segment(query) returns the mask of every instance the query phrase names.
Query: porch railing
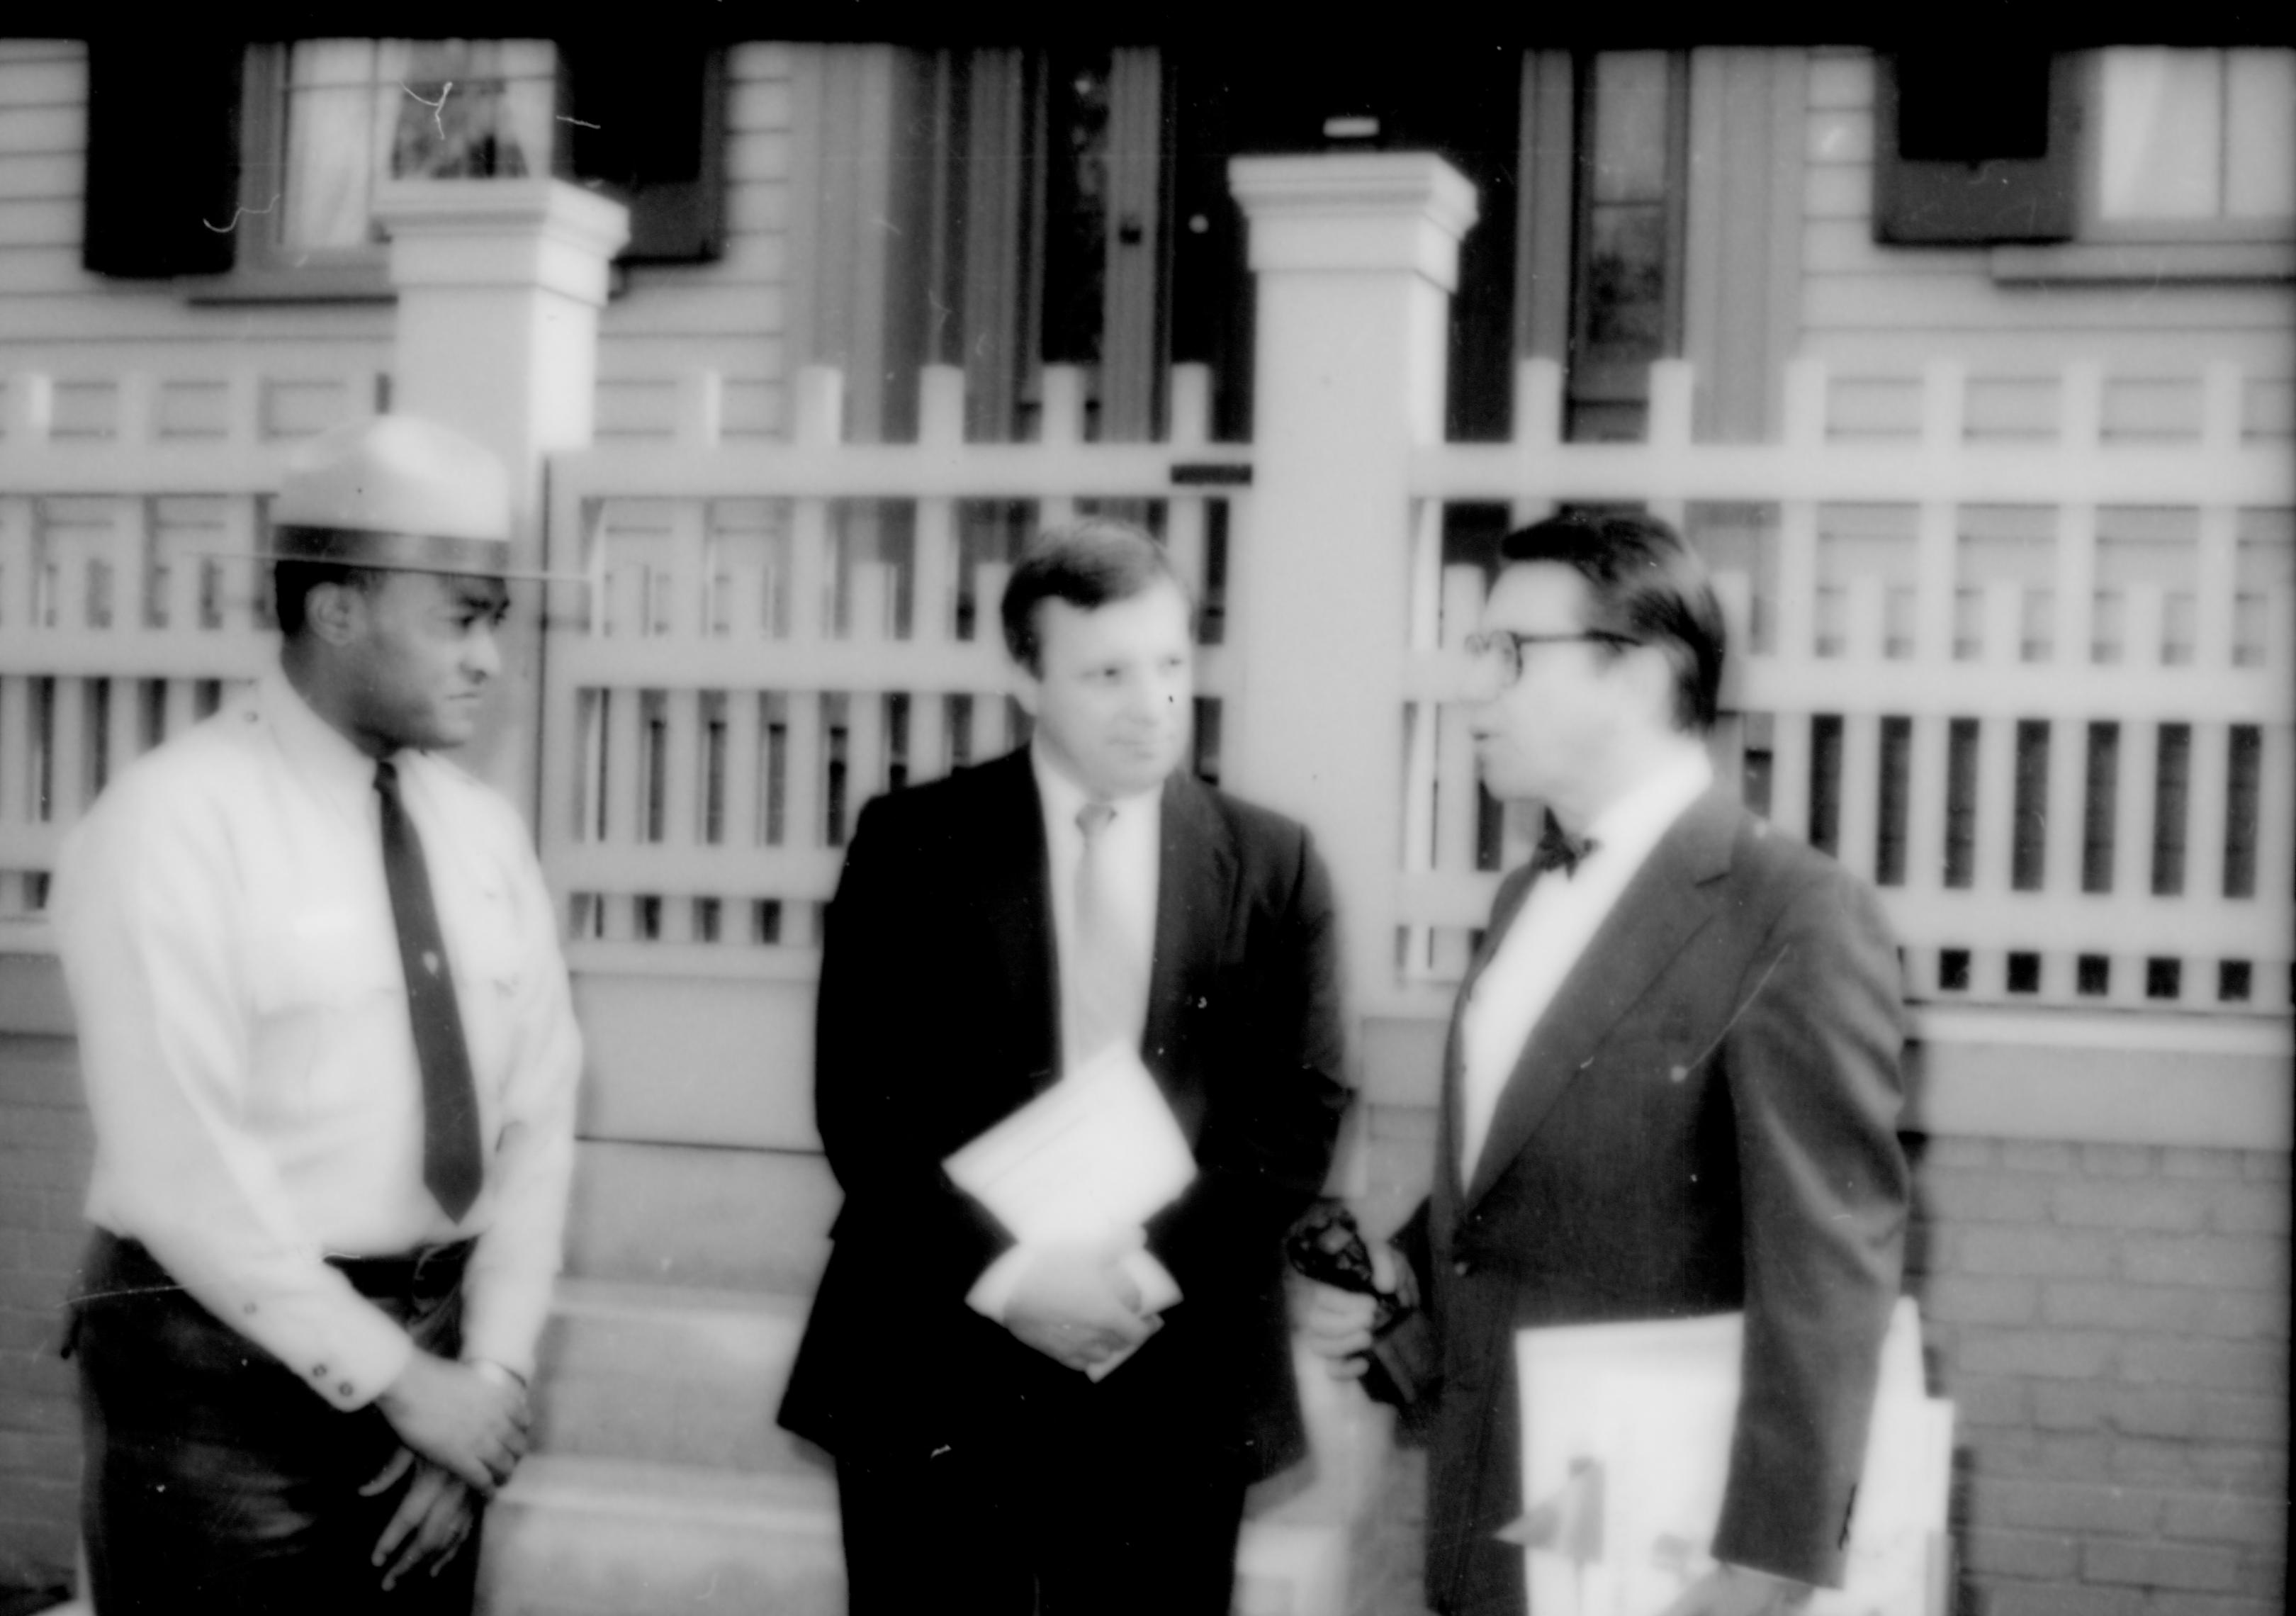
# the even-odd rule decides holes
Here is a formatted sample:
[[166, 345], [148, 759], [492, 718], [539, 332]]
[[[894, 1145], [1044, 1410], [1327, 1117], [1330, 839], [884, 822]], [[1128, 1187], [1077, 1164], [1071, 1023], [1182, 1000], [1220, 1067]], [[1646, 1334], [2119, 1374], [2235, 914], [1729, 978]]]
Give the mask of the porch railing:
[[111, 776], [139, 753], [215, 709], [230, 687], [258, 674], [270, 653], [260, 571], [242, 557], [257, 546], [264, 499], [275, 489], [285, 458], [300, 437], [368, 410], [377, 394], [375, 372], [242, 372], [226, 375], [137, 373], [59, 377], [23, 373], [6, 378], [0, 426], [0, 947], [42, 947], [38, 915], [62, 837]]
[[2004, 385], [1942, 363], [1890, 383], [1906, 405], [1898, 431], [1876, 431], [1872, 383], [1801, 361], [1789, 369], [1782, 441], [1759, 446], [1693, 442], [1687, 365], [1656, 366], [1646, 443], [1562, 443], [1559, 367], [1534, 360], [1521, 367], [1513, 442], [1427, 447], [1416, 458], [1412, 652], [1397, 685], [1406, 716], [1407, 873], [1397, 917], [1406, 977], [1439, 1001], [1487, 912], [1497, 870], [1528, 854], [1528, 828], [1479, 797], [1465, 730], [1466, 665], [1456, 647], [1480, 609], [1487, 571], [1458, 535], [1461, 507], [1493, 506], [1492, 527], [1562, 504], [1642, 503], [1683, 524], [1718, 570], [1734, 632], [1720, 757], [1758, 808], [1876, 882], [1903, 939], [1911, 994], [1920, 1000], [2284, 1014], [2291, 996], [2291, 899], [2296, 897], [2296, 529], [2289, 443], [2268, 433], [2237, 369], [2143, 384], [2187, 404], [2184, 417], [2121, 408], [2123, 385], [2093, 365], [2020, 381], [2017, 407], [2003, 409]]
[[818, 907], [832, 895], [852, 819], [869, 795], [1000, 752], [1020, 735], [996, 612], [1012, 557], [1029, 533], [1087, 508], [1123, 511], [1160, 531], [1205, 607], [1199, 682], [1198, 767], [1217, 773], [1220, 702], [1230, 692], [1220, 644], [1228, 613], [1226, 557], [1249, 472], [1248, 449], [1208, 442], [1210, 379], [1199, 366], [1175, 369], [1168, 439], [1156, 443], [1086, 442], [1080, 373], [1048, 367], [1040, 440], [1016, 444], [964, 443], [962, 370], [932, 366], [922, 374], [919, 442], [849, 445], [840, 440], [840, 377], [818, 367], [800, 374], [791, 442], [721, 444], [714, 377], [687, 379], [682, 430], [668, 446], [602, 446], [553, 461], [550, 526], [553, 564], [592, 578], [587, 617], [553, 624], [545, 644], [542, 851], [554, 887], [570, 900], [577, 968], [801, 976], [815, 969]]

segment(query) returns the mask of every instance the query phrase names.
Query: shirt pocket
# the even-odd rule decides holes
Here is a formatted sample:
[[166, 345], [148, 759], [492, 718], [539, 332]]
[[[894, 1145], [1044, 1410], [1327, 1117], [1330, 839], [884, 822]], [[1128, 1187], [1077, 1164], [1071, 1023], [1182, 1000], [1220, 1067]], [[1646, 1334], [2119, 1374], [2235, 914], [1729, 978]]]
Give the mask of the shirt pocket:
[[267, 1020], [350, 1011], [381, 997], [403, 997], [404, 986], [395, 936], [385, 915], [381, 925], [364, 909], [347, 905], [307, 908], [256, 934], [250, 946], [250, 986], [257, 1015]]
[[441, 894], [458, 1002], [474, 1069], [482, 1073], [495, 1071], [507, 1057], [512, 1011], [524, 988], [527, 965], [521, 947], [518, 906], [506, 881], [491, 871], [463, 875], [452, 895]]

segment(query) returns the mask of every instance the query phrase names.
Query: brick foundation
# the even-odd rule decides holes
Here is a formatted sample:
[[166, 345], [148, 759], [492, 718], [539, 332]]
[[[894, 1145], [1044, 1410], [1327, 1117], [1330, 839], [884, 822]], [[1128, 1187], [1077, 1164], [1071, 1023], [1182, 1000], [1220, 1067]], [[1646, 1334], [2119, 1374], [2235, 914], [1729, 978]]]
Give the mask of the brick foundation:
[[[1907, 1284], [1923, 1306], [1932, 1389], [1957, 1404], [1956, 1471], [1952, 1514], [1959, 1616], [2272, 1616], [2284, 1608], [2287, 1520], [2290, 1158], [2285, 1153], [1915, 1136], [1906, 1141], [1917, 1180]], [[1432, 1128], [1425, 1111], [1397, 1107], [1370, 1119], [1366, 1225], [1384, 1230], [1410, 1209], [1428, 1172]], [[1358, 1616], [1422, 1616], [1416, 1585], [1395, 1562], [1416, 1567], [1420, 1456], [1399, 1454]]]
[[94, 1150], [70, 1039], [0, 1034], [0, 1587], [46, 1586], [69, 1580], [75, 1554], [80, 1444], [74, 1375], [58, 1354], [62, 1302], [86, 1243], [82, 1203]]

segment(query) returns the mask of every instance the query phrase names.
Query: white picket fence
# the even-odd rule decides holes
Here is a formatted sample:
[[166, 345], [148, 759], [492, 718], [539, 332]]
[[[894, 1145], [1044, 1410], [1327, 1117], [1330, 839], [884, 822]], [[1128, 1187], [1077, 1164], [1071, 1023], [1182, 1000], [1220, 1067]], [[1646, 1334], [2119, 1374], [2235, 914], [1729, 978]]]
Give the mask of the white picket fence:
[[[2179, 440], [2108, 431], [2108, 377], [2093, 366], [2037, 382], [2051, 430], [1994, 434], [1960, 370], [1938, 365], [1917, 381], [1917, 429], [1893, 438], [1859, 431], [1858, 380], [1793, 365], [1782, 441], [1749, 447], [1692, 441], [1686, 365], [1657, 366], [1646, 443], [1561, 443], [1559, 373], [1538, 360], [1521, 367], [1513, 442], [1423, 447], [1397, 539], [1411, 554], [1410, 652], [1394, 672], [1406, 833], [1397, 870], [1337, 871], [1351, 925], [1394, 930], [1400, 969], [1371, 994], [1386, 1010], [1439, 1010], [1527, 830], [1480, 797], [1466, 736], [1464, 637], [1487, 586], [1482, 565], [1445, 562], [1445, 511], [1488, 504], [1519, 521], [1562, 503], [1644, 503], [1685, 526], [1716, 565], [1734, 629], [1721, 761], [1782, 828], [1820, 842], [1882, 888], [1921, 1000], [2279, 1014], [2288, 1003], [2296, 854], [2296, 489], [2286, 442], [2248, 429], [2245, 379], [2226, 366], [2190, 379], [2196, 428]], [[1045, 523], [1109, 501], [1152, 521], [1212, 611], [1200, 677], [1205, 767], [1216, 772], [1221, 712], [1240, 700], [1222, 644], [1252, 633], [1250, 603], [1226, 587], [1254, 519], [1248, 447], [1208, 442], [1208, 377], [1176, 371], [1166, 442], [1084, 442], [1079, 376], [1049, 370], [1040, 442], [965, 444], [961, 372], [926, 371], [917, 444], [843, 444], [835, 373], [801, 374], [791, 442], [721, 442], [713, 380], [687, 378], [676, 439], [560, 455], [551, 465], [551, 561], [592, 577], [586, 615], [554, 619], [544, 648], [541, 843], [583, 965], [630, 972], [803, 977], [852, 818], [870, 794], [1003, 750], [1016, 735], [995, 609], [1013, 543]], [[59, 383], [12, 377], [0, 444], [0, 945], [38, 947], [37, 912], [61, 833], [125, 760], [211, 707], [266, 658], [255, 570], [215, 555], [250, 548], [288, 447], [269, 402], [284, 384], [354, 412], [374, 395], [359, 375]]]
[[1528, 853], [1519, 816], [1490, 857], [1465, 730], [1466, 663], [1456, 647], [1475, 621], [1486, 581], [1477, 568], [1443, 565], [1440, 512], [1447, 504], [1502, 503], [1521, 521], [1560, 504], [1642, 503], [1687, 528], [1715, 563], [1734, 629], [1721, 758], [1781, 829], [1816, 841], [1879, 886], [1904, 944], [1911, 992], [1921, 999], [2284, 1013], [2289, 999], [2296, 842], [2296, 551], [2290, 445], [2244, 430], [2244, 378], [2226, 365], [2193, 379], [2197, 430], [2177, 440], [2115, 438], [2103, 431], [2108, 379], [2094, 365], [2055, 377], [2053, 432], [1994, 437], [1972, 424], [1969, 377], [1941, 363], [1919, 378], [1918, 431], [1879, 439], [1843, 430], [1853, 387], [1806, 361], [1789, 369], [1783, 441], [1751, 447], [1692, 442], [1688, 365], [1656, 366], [1646, 443], [1562, 443], [1560, 369], [1538, 360], [1521, 366], [1513, 443], [1430, 447], [1417, 458], [1412, 656], [1398, 686], [1408, 717], [1406, 876], [1401, 898], [1406, 974], [1439, 989], [1456, 978], [1502, 867]]
[[111, 776], [136, 755], [215, 708], [230, 687], [255, 676], [269, 656], [259, 568], [237, 556], [256, 547], [266, 498], [299, 436], [369, 410], [377, 393], [374, 372], [262, 373], [250, 369], [229, 375], [8, 376], [0, 421], [0, 948], [43, 946], [37, 915], [62, 836]]
[[[592, 578], [587, 621], [554, 623], [546, 646], [542, 849], [554, 885], [573, 901], [575, 964], [623, 972], [803, 975], [815, 969], [818, 908], [833, 892], [845, 835], [869, 795], [1003, 751], [1017, 738], [996, 608], [1014, 544], [1044, 525], [1114, 501], [1159, 529], [1199, 598], [1218, 603], [1222, 549], [1249, 451], [1208, 442], [1210, 379], [1199, 366], [1175, 369], [1168, 440], [1137, 445], [1084, 441], [1082, 376], [1047, 367], [1040, 439], [1026, 444], [965, 444], [962, 371], [933, 366], [922, 375], [919, 442], [897, 446], [840, 442], [840, 377], [819, 367], [800, 373], [792, 442], [720, 443], [714, 377], [690, 378], [678, 440], [662, 447], [604, 446], [555, 459], [552, 471], [551, 562]], [[1226, 671], [1217, 643], [1204, 645], [1199, 674], [1199, 754], [1215, 743]]]

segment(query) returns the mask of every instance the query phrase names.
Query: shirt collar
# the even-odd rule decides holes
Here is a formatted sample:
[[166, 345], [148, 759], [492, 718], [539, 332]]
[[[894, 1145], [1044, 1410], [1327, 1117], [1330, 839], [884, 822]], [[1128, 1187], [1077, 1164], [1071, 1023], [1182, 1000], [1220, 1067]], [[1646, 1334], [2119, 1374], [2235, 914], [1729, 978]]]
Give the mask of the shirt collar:
[[[1031, 766], [1048, 824], [1074, 827], [1078, 812], [1094, 798], [1049, 759], [1042, 745], [1033, 741], [1029, 747]], [[1160, 801], [1163, 787], [1161, 781], [1148, 790], [1109, 801], [1119, 821], [1128, 818], [1135, 804], [1152, 807]]]
[[1616, 800], [1589, 824], [1587, 834], [1603, 854], [1630, 852], [1637, 863], [1687, 808], [1711, 786], [1714, 777], [1711, 761], [1702, 745], [1690, 746]]
[[[320, 715], [294, 686], [282, 668], [275, 664], [258, 679], [256, 703], [289, 763], [340, 806], [363, 817], [371, 810], [377, 762]], [[403, 767], [406, 752], [396, 754]]]

